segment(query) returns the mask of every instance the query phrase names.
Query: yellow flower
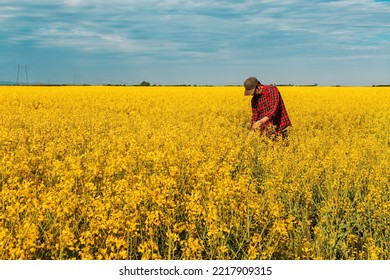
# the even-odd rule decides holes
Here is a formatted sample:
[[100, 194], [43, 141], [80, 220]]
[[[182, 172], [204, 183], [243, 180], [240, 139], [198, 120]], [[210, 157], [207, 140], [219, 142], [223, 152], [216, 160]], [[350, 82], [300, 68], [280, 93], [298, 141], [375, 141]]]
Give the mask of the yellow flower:
[[249, 129], [251, 113], [250, 100], [243, 95], [240, 87], [65, 87], [2, 87], [0, 96], [0, 259], [390, 259], [389, 242], [386, 234], [390, 226], [389, 149], [390, 96], [388, 87], [280, 87], [292, 124], [287, 140], [271, 139]]

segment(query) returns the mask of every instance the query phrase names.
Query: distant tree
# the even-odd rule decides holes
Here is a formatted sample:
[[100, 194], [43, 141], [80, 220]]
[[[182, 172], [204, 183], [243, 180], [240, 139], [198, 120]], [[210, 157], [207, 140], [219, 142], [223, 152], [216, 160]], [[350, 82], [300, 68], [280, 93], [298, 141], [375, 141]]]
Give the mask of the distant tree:
[[142, 81], [140, 84], [140, 86], [151, 86], [150, 82], [146, 81]]

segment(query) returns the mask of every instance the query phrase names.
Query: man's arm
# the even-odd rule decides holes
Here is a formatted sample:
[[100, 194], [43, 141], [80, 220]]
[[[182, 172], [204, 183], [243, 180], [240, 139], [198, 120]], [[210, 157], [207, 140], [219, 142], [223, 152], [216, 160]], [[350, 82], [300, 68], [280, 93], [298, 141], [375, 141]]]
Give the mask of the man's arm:
[[251, 129], [255, 129], [258, 127], [254, 127], [258, 120], [258, 116], [259, 118], [257, 108], [252, 108], [252, 112], [251, 125]]
[[261, 127], [263, 125], [267, 123], [270, 119], [270, 118], [266, 116], [264, 117], [258, 121], [254, 122], [252, 125], [252, 129], [256, 129]]

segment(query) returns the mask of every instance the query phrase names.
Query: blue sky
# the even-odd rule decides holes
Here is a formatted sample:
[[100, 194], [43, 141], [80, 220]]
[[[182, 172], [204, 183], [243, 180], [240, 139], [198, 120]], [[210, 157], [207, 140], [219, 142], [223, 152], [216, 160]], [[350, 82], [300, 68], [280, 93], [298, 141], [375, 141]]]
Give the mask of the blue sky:
[[249, 76], [256, 76], [265, 84], [275, 83], [280, 84], [359, 85], [390, 84], [390, 1], [356, 0], [335, 1], [271, 0], [256, 1], [252, 0], [225, 1], [221, 0], [109, 0], [44, 0], [30, 1], [0, 0], [0, 81], [22, 82], [37, 83], [79, 83], [102, 84], [108, 83], [137, 84], [144, 80], [157, 84], [211, 84], [215, 85], [240, 84]]

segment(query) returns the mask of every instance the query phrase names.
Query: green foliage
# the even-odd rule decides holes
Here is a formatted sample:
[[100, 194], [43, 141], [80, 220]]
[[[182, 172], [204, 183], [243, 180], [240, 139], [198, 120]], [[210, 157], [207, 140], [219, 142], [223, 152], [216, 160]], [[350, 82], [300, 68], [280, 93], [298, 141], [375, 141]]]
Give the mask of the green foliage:
[[140, 84], [140, 86], [151, 86], [150, 82], [146, 81], [142, 81]]

